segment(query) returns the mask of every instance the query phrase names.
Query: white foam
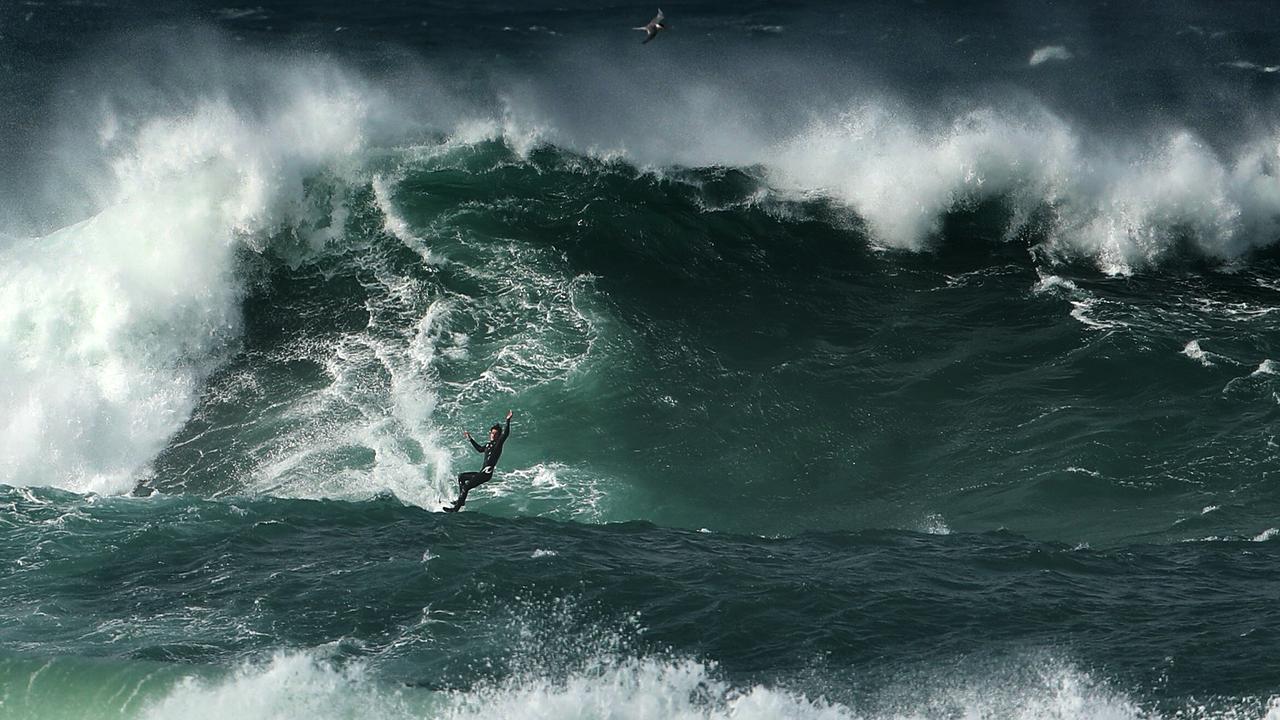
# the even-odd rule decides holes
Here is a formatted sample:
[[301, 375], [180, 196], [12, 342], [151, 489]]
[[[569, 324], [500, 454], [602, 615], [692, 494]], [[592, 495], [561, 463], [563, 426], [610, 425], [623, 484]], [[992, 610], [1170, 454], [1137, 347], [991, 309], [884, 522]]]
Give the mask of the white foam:
[[1073, 293], [1078, 291], [1077, 285], [1072, 281], [1053, 274], [1048, 275], [1042, 275], [1037, 283], [1033, 288], [1033, 292], [1037, 294], [1042, 294], [1060, 290], [1069, 293]]
[[279, 653], [264, 664], [246, 664], [221, 681], [190, 677], [177, 684], [168, 695], [143, 707], [142, 720], [221, 720], [228, 717], [318, 720], [365, 718], [396, 720], [414, 718], [535, 720], [664, 718], [693, 720], [775, 718], [830, 720], [856, 717], [847, 708], [760, 686], [736, 692], [713, 677], [707, 665], [691, 661], [629, 660], [601, 662], [560, 682], [530, 678], [468, 692], [438, 692], [380, 685], [358, 664], [339, 669], [306, 653]]
[[396, 719], [418, 717], [424, 698], [405, 697], [399, 693], [383, 690], [365, 681], [365, 670], [359, 665], [339, 670], [304, 653], [279, 653], [264, 665], [243, 665], [228, 678], [210, 681], [192, 676], [182, 681], [165, 697], [147, 706], [141, 714], [142, 720], [222, 720], [226, 718], [271, 718], [275, 720], [320, 720], [358, 718]]
[[1224, 66], [1245, 70], [1251, 70], [1267, 74], [1271, 74], [1280, 72], [1280, 65], [1261, 65], [1248, 61], [1238, 60], [1223, 64]]
[[555, 135], [552, 129], [546, 127], [542, 121], [533, 119], [526, 113], [517, 113], [514, 105], [516, 101], [509, 97], [502, 97], [501, 104], [505, 107], [500, 117], [470, 117], [460, 119], [452, 129], [449, 139], [451, 145], [471, 145], [487, 141], [500, 140], [521, 158], [527, 158], [534, 149], [550, 141]]
[[820, 190], [850, 204], [868, 223], [878, 240], [893, 248], [919, 248], [940, 229], [943, 216], [955, 207], [996, 197], [1017, 196], [1029, 192], [1041, 198], [1050, 192], [1043, 181], [1056, 175], [1055, 167], [1070, 161], [1076, 141], [1065, 125], [1046, 115], [1034, 122], [1006, 118], [991, 110], [976, 111], [958, 117], [942, 126], [914, 119], [909, 111], [881, 101], [851, 109], [830, 120], [819, 119], [779, 147], [764, 163], [774, 181], [782, 187], [803, 191]]
[[945, 519], [940, 513], [931, 513], [925, 518], [920, 530], [925, 533], [936, 535], [949, 535], [952, 531]]
[[131, 125], [110, 121], [100, 140], [111, 145], [111, 178], [97, 191], [104, 199], [92, 217], [47, 235], [0, 248], [0, 376], [6, 379], [0, 394], [0, 482], [59, 486], [80, 491], [118, 492], [130, 489], [149, 461], [189, 416], [205, 378], [225, 359], [240, 331], [239, 302], [242, 291], [235, 255], [242, 248], [259, 249], [262, 234], [305, 212], [301, 179], [311, 172], [355, 155], [361, 147], [362, 101], [358, 90], [331, 77], [332, 85], [291, 87], [267, 116], [247, 115], [224, 98], [212, 97], [170, 114], [161, 113]]
[[717, 720], [721, 718], [743, 720], [787, 718], [822, 720], [838, 720], [857, 717], [849, 708], [759, 685], [740, 690], [732, 688], [714, 677], [712, 666], [689, 660], [625, 660], [605, 663], [569, 677], [562, 683], [538, 680], [512, 683], [500, 688], [455, 697], [455, 704], [445, 716], [452, 719], [509, 718], [513, 720], [560, 720], [568, 718], [625, 720], [647, 718], [667, 718], [673, 720]]
[[1073, 55], [1066, 47], [1058, 45], [1047, 46], [1036, 49], [1031, 55], [1028, 62], [1029, 66], [1034, 67], [1049, 61], [1064, 61], [1072, 59]]
[[1210, 354], [1205, 352], [1201, 347], [1198, 340], [1190, 340], [1184, 347], [1181, 353], [1207, 367], [1213, 367], [1214, 363], [1209, 358]]
[[376, 202], [384, 218], [384, 230], [401, 241], [408, 247], [418, 253], [425, 263], [438, 264], [441, 260], [433, 254], [424, 239], [415, 234], [408, 222], [400, 216], [392, 200], [392, 188], [400, 178], [375, 175], [371, 182]]
[[847, 203], [867, 221], [878, 241], [892, 247], [918, 249], [939, 232], [946, 213], [999, 197], [1012, 207], [1014, 227], [1034, 216], [1036, 207], [1049, 206], [1054, 212], [1045, 249], [1065, 254], [1092, 256], [1107, 273], [1122, 274], [1159, 260], [1184, 232], [1208, 255], [1232, 258], [1255, 244], [1270, 242], [1280, 204], [1280, 183], [1267, 173], [1277, 151], [1246, 150], [1228, 166], [1187, 131], [1174, 132], [1151, 147], [1110, 147], [1086, 150], [1084, 141], [1067, 123], [1049, 113], [1014, 114], [990, 108], [963, 114], [945, 124], [920, 120], [913, 113], [882, 102], [865, 105], [830, 120], [818, 120], [763, 161], [772, 178], [783, 188], [819, 190]]
[[[450, 308], [448, 300], [424, 301], [425, 291], [409, 279], [377, 274], [383, 285], [372, 292], [377, 298], [367, 306], [373, 326], [392, 323], [392, 318], [407, 314], [420, 316], [407, 334], [361, 331], [349, 333], [330, 345], [310, 349], [310, 358], [323, 365], [330, 381], [325, 386], [296, 401], [284, 411], [293, 419], [289, 429], [273, 435], [254, 453], [258, 461], [244, 479], [253, 491], [277, 496], [363, 498], [390, 489], [399, 499], [433, 509], [452, 498], [452, 459], [432, 418], [439, 401], [433, 364], [446, 331]], [[365, 448], [374, 455], [369, 466], [346, 467], [342, 460], [343, 448]]]
[[604, 519], [605, 491], [601, 484], [600, 474], [587, 468], [573, 467], [560, 463], [540, 463], [529, 467], [512, 469], [503, 472], [499, 482], [489, 483], [477, 489], [475, 497], [509, 498], [521, 513], [533, 513], [546, 516], [572, 518], [581, 521], [599, 521]]
[[[388, 720], [431, 717], [446, 720], [561, 720], [568, 719], [777, 720], [923, 720], [936, 717], [1003, 718], [1010, 720], [1151, 720], [1159, 717], [1069, 666], [1050, 664], [1017, 677], [1001, 671], [996, 676], [957, 682], [939, 677], [907, 688], [871, 715], [837, 702], [766, 684], [736, 686], [723, 680], [714, 663], [672, 658], [594, 658], [561, 679], [530, 674], [464, 691], [439, 692], [378, 682], [360, 663], [339, 669], [309, 653], [279, 653], [266, 662], [246, 664], [221, 679], [187, 677], [159, 698], [144, 703], [139, 716], [144, 720], [198, 720], [233, 717], [314, 720], [365, 718]], [[1236, 707], [1213, 711], [1192, 703], [1168, 717], [1226, 718], [1239, 716]], [[1270, 699], [1268, 720], [1276, 716], [1276, 700]]]
[[[1227, 150], [1214, 151], [1191, 130], [1177, 126], [1142, 137], [1106, 137], [1084, 131], [1044, 107], [1031, 107], [1024, 101], [978, 105], [946, 117], [881, 92], [857, 91], [844, 104], [801, 112], [766, 129], [752, 124], [752, 112], [725, 113], [726, 107], [750, 110], [772, 102], [774, 98], [742, 95], [708, 82], [690, 82], [663, 91], [660, 116], [604, 91], [605, 102], [588, 112], [561, 109], [553, 91], [527, 87], [507, 94], [501, 117], [477, 121], [484, 137], [503, 135], [514, 148], [526, 148], [530, 137], [583, 153], [606, 153], [649, 169], [675, 165], [758, 167], [780, 194], [801, 198], [823, 195], [847, 206], [867, 222], [875, 244], [891, 248], [920, 249], [936, 236], [947, 213], [998, 198], [1012, 213], [1010, 236], [1028, 226], [1047, 238], [1043, 249], [1062, 256], [1092, 258], [1105, 273], [1122, 274], [1156, 263], [1186, 240], [1210, 257], [1231, 260], [1280, 236], [1280, 181], [1273, 169], [1280, 163], [1280, 135], [1261, 133]], [[1067, 49], [1051, 45], [1036, 52], [1042, 62], [1064, 59]], [[679, 138], [680, 142], [644, 143], [642, 137]]]
[[1280, 535], [1280, 528], [1269, 528], [1251, 539], [1255, 542], [1267, 542], [1279, 535]]
[[1264, 359], [1259, 365], [1251, 374], [1251, 376], [1264, 376], [1280, 374], [1280, 364], [1270, 359]]
[[1254, 202], [1243, 170], [1235, 173], [1189, 132], [1176, 132], [1145, 153], [1140, 148], [1116, 149], [1110, 157], [1076, 156], [1057, 182], [1061, 192], [1056, 211], [1056, 225], [1049, 246], [1094, 256], [1103, 270], [1121, 275], [1159, 260], [1185, 232], [1208, 255], [1231, 258], [1262, 238], [1244, 227], [1244, 221], [1265, 222], [1262, 216], [1246, 218], [1246, 205]]
[[1073, 308], [1069, 315], [1087, 327], [1097, 330], [1118, 330], [1128, 327], [1127, 323], [1119, 320], [1106, 320], [1094, 318], [1094, 313], [1097, 308], [1104, 307], [1103, 302], [1095, 298], [1087, 297], [1081, 299], [1074, 299], [1069, 301]]

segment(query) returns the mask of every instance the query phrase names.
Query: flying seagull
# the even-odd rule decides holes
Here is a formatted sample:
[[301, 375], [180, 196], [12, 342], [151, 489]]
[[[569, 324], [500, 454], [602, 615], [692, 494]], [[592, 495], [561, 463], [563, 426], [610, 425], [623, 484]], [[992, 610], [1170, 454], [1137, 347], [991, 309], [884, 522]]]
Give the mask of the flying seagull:
[[669, 29], [669, 27], [665, 22], [665, 17], [660, 8], [656, 16], [648, 23], [644, 26], [637, 27], [633, 29], [644, 31], [647, 37], [641, 42], [644, 44], [652, 40], [658, 35], [659, 31]]

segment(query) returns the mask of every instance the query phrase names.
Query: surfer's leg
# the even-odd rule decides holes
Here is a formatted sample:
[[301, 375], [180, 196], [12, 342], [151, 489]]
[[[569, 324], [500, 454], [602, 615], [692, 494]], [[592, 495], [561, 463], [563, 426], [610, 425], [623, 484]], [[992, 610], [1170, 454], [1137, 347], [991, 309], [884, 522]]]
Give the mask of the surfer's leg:
[[470, 490], [486, 482], [492, 478], [491, 474], [480, 472], [465, 472], [460, 474], [458, 478], [459, 490], [459, 497], [453, 504], [454, 509], [461, 508], [465, 503], [466, 498]]
[[485, 473], [473, 471], [461, 473], [458, 478], [459, 490], [459, 496], [454, 505], [459, 508], [464, 504], [467, 496], [470, 490], [488, 481], [492, 476]]
[[484, 472], [473, 472], [464, 474], [468, 476], [465, 485], [465, 489], [468, 491], [485, 483], [492, 479], [492, 475]]

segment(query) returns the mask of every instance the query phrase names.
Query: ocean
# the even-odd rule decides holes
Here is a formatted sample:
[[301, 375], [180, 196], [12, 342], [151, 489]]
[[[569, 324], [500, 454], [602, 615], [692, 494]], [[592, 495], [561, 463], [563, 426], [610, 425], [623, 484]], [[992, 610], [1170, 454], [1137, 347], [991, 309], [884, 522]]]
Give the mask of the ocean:
[[[670, 27], [646, 45], [637, 31], [658, 8], [614, 3], [329, 1], [6, 0], [0, 14], [0, 718], [29, 719], [410, 719], [1280, 719], [1280, 25], [1269, 3], [1242, 1], [690, 2], [662, 6]], [[496, 475], [450, 515], [457, 475], [481, 464], [462, 431], [481, 437], [510, 410], [515, 417]]]

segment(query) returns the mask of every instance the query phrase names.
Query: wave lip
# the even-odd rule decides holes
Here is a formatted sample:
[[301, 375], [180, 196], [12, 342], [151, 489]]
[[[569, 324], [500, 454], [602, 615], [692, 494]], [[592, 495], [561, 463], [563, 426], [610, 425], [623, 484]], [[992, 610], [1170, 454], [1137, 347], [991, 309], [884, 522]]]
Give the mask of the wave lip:
[[[111, 175], [98, 190], [104, 200], [88, 220], [0, 249], [0, 372], [8, 386], [0, 401], [5, 442], [0, 448], [0, 482], [112, 493], [130, 490], [149, 462], [189, 417], [205, 379], [226, 360], [240, 334], [241, 253], [262, 251], [270, 233], [310, 210], [303, 180], [319, 168], [356, 154], [363, 143], [363, 101], [359, 89], [335, 75], [285, 74], [268, 114], [256, 114], [225, 97], [207, 96], [184, 108], [161, 107], [123, 120], [105, 102], [100, 143]], [[301, 238], [303, 243], [322, 244], [331, 236], [326, 223]]]

